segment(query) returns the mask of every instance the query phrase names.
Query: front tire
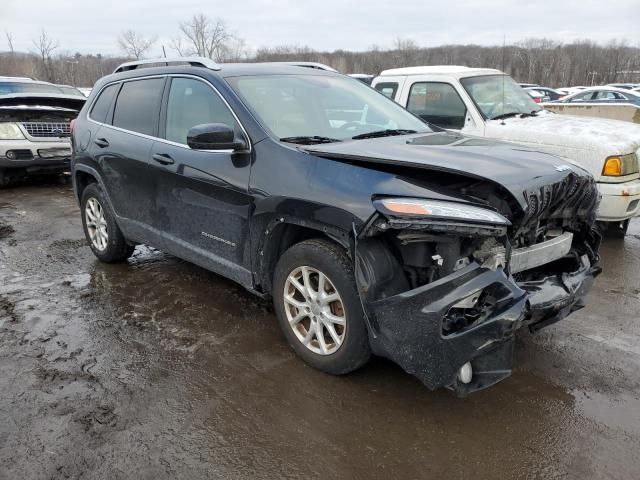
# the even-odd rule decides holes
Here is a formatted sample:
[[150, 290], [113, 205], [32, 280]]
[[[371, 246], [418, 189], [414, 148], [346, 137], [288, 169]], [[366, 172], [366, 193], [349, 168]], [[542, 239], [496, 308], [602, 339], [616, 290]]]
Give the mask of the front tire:
[[133, 253], [134, 247], [127, 243], [115, 220], [115, 216], [109, 207], [104, 194], [97, 184], [91, 183], [83, 190], [81, 201], [81, 214], [85, 236], [92, 251], [99, 260], [106, 263], [113, 263], [125, 260]]
[[337, 375], [349, 373], [363, 366], [371, 356], [367, 329], [350, 261], [345, 252], [335, 244], [325, 240], [315, 239], [301, 242], [288, 249], [279, 260], [274, 275], [273, 295], [275, 310], [281, 327], [289, 343], [299, 356], [310, 365], [324, 372]]

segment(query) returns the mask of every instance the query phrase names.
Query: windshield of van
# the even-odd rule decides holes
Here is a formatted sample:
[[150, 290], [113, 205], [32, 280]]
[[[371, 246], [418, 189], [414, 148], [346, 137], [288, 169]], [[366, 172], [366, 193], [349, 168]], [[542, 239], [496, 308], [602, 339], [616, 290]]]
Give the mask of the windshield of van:
[[486, 76], [469, 77], [461, 79], [461, 83], [486, 119], [498, 119], [518, 115], [534, 115], [542, 109], [539, 105], [535, 103], [529, 94], [524, 90], [508, 75], [490, 75]]
[[316, 75], [270, 75], [266, 76], [250, 76], [227, 78], [229, 83], [272, 134], [280, 140], [295, 143], [326, 143], [351, 139], [360, 139], [431, 131], [427, 124], [381, 94], [357, 80], [348, 77]]

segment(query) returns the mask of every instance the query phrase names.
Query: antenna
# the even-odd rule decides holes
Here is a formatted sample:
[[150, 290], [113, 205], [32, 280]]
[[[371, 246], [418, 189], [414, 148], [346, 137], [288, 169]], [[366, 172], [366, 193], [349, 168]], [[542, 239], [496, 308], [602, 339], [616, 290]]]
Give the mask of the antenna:
[[[503, 72], [502, 79], [502, 114], [504, 114], [505, 106], [505, 79], [506, 71], [505, 73], [506, 65], [505, 55], [506, 53], [506, 34], [503, 33], [503, 37], [502, 60], [502, 74]], [[500, 124], [505, 125], [504, 117]]]

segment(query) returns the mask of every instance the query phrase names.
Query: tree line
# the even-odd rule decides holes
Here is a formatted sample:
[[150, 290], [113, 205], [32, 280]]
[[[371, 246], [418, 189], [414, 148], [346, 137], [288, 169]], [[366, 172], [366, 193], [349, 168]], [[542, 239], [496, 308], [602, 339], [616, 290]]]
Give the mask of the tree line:
[[178, 35], [171, 38], [167, 45], [159, 45], [157, 36], [146, 36], [133, 30], [122, 31], [115, 41], [122, 55], [68, 53], [43, 29], [33, 42], [33, 48], [28, 52], [15, 51], [11, 32], [5, 32], [7, 50], [0, 53], [0, 75], [24, 76], [47, 81], [84, 87], [92, 86], [97, 79], [111, 72], [122, 62], [151, 56], [151, 52], [160, 48], [165, 56], [203, 56], [221, 62], [315, 61], [329, 65], [344, 73], [361, 73], [376, 74], [385, 69], [419, 65], [459, 65], [495, 68], [505, 71], [518, 81], [554, 87], [582, 85], [594, 85], [618, 82], [640, 82], [640, 47], [630, 46], [624, 41], [612, 41], [606, 44], [599, 44], [588, 40], [565, 43], [543, 38], [532, 38], [513, 44], [501, 46], [461, 45], [446, 45], [435, 47], [421, 47], [415, 41], [399, 38], [389, 47], [373, 46], [366, 51], [318, 51], [305, 46], [293, 45], [259, 48], [254, 53], [248, 50], [243, 39], [229, 29], [224, 20], [197, 14], [178, 25]]

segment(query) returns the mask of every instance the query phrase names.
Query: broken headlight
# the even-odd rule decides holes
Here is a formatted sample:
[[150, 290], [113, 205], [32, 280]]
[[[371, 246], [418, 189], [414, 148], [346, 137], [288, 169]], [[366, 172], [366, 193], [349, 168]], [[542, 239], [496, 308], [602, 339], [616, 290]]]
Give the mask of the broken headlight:
[[471, 222], [476, 222], [508, 226], [511, 225], [510, 221], [497, 212], [488, 209], [467, 204], [446, 201], [409, 198], [382, 198], [374, 201], [374, 205], [378, 211], [384, 214], [394, 216], [425, 218], [431, 218], [435, 220], [459, 220]]
[[12, 140], [23, 139], [25, 138], [20, 129], [19, 129], [17, 124], [13, 123], [0, 123], [0, 140]]

